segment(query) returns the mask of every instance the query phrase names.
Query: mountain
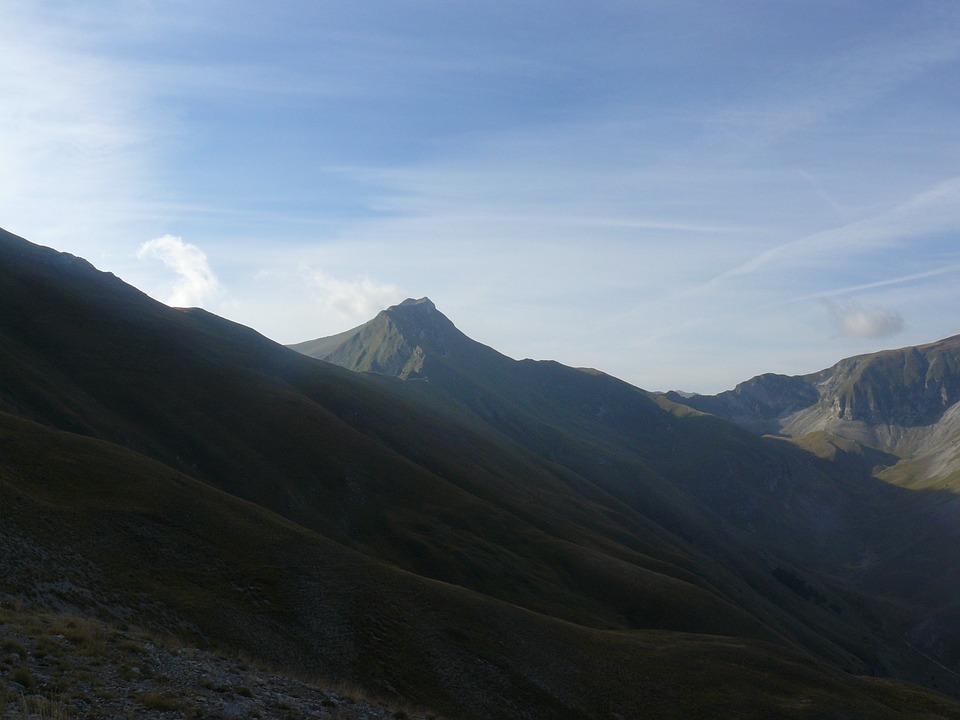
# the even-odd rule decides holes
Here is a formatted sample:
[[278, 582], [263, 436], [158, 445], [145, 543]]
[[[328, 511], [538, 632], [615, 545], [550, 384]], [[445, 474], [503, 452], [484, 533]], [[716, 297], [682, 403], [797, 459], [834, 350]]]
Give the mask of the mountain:
[[[903, 597], [924, 594], [933, 585], [950, 586], [960, 581], [949, 559], [952, 528], [936, 523], [929, 529], [927, 517], [956, 517], [960, 484], [960, 361], [960, 335], [932, 343], [852, 357], [821, 371], [802, 376], [760, 375], [716, 396], [666, 394], [670, 400], [722, 417], [754, 431], [777, 434], [814, 453], [837, 462], [860, 464], [889, 486], [910, 489], [896, 522], [909, 530], [900, 543], [890, 544], [889, 551], [868, 560], [887, 581], [870, 585], [874, 590]], [[951, 664], [960, 654], [956, 605], [949, 592], [942, 592], [937, 603], [944, 603], [905, 631], [915, 646]], [[939, 580], [931, 584], [928, 573], [933, 565]]]
[[[360, 685], [372, 693], [458, 717], [807, 716], [811, 713], [850, 717], [960, 716], [957, 703], [921, 688], [863, 675], [888, 675], [960, 696], [951, 668], [951, 578], [944, 557], [930, 554], [928, 567], [899, 563], [918, 577], [914, 598], [875, 592], [897, 568], [862, 561], [882, 557], [920, 527], [948, 551], [955, 516], [919, 507], [906, 523], [901, 516], [911, 493], [872, 476], [857, 463], [844, 467], [780, 440], [765, 439], [598, 373], [547, 362], [514, 361], [465, 337], [428, 301], [406, 303], [379, 316], [361, 339], [352, 331], [325, 345], [377, 372], [355, 372], [278, 345], [253, 331], [197, 309], [170, 309], [78, 258], [0, 232], [0, 602], [31, 613], [70, 612], [118, 625], [138, 625], [289, 672]], [[15, 660], [1, 656], [0, 691], [14, 695]], [[55, 693], [56, 683], [40, 678], [34, 690]], [[927, 656], [929, 642], [941, 643], [937, 661]]]
[[[767, 374], [717, 398], [668, 398], [651, 394], [596, 371], [570, 368], [551, 362], [515, 361], [467, 338], [426, 299], [410, 300], [385, 310], [368, 323], [334, 337], [292, 346], [355, 371], [388, 373], [462, 406], [473, 418], [615, 497], [621, 503], [682, 537], [713, 562], [707, 567], [735, 568], [749, 589], [739, 589], [739, 605], [767, 618], [754, 593], [772, 575], [807, 599], [819, 598], [821, 608], [842, 608], [815, 621], [816, 639], [797, 629], [789, 631], [792, 639], [819, 653], [828, 652], [822, 643], [849, 648], [852, 618], [878, 613], [866, 635], [875, 638], [877, 626], [888, 626], [898, 659], [918, 649], [897, 639], [918, 638], [933, 625], [939, 630], [922, 642], [921, 652], [953, 659], [958, 647], [956, 625], [940, 620], [958, 600], [950, 544], [957, 539], [955, 495], [942, 492], [906, 493], [873, 473], [874, 465], [894, 457], [882, 450], [826, 439], [830, 454], [812, 442], [800, 446], [830, 461], [822, 464], [792, 444], [755, 435], [686, 408], [713, 411], [752, 429], [815, 403], [821, 376], [810, 381]], [[855, 652], [864, 667], [921, 678], [889, 656], [867, 658], [860, 649]], [[791, 625], [778, 608], [767, 623], [781, 630]], [[902, 548], [916, 548], [918, 527], [929, 540], [913, 558]], [[866, 604], [846, 612], [841, 600], [852, 594]], [[809, 629], [815, 613], [808, 603], [798, 620]], [[930, 575], [925, 581], [913, 569], [918, 561]], [[731, 580], [710, 579], [714, 586], [727, 587]]]
[[960, 469], [960, 458], [955, 440], [960, 436], [960, 416], [956, 401], [960, 400], [960, 335], [933, 343], [858, 356], [840, 361], [833, 367], [803, 376], [761, 375], [738, 385], [735, 389], [712, 396], [666, 394], [671, 400], [723, 417], [751, 430], [816, 441], [817, 434], [843, 438], [887, 455], [884, 465], [903, 464], [897, 474], [902, 482], [928, 484], [933, 477], [944, 481], [940, 485], [954, 486], [951, 479]]

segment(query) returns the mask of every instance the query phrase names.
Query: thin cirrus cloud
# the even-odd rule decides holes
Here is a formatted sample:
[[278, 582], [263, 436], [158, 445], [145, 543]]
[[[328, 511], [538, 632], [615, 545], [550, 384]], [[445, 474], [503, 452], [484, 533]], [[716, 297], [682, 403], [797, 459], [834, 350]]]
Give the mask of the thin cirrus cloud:
[[[821, 271], [827, 267], [861, 263], [872, 255], [891, 250], [907, 250], [913, 256], [919, 238], [941, 234], [960, 226], [960, 177], [951, 177], [919, 192], [904, 201], [873, 216], [777, 244], [765, 247], [761, 252], [713, 277], [708, 283], [697, 289], [701, 293], [728, 281], [759, 273], [791, 273], [799, 269]], [[936, 263], [932, 268], [909, 275], [910, 279], [931, 278], [950, 270]], [[873, 288], [896, 283], [901, 280], [880, 280], [850, 290]], [[808, 299], [826, 294], [821, 291], [799, 299]]]
[[145, 170], [149, 154], [145, 119], [138, 85], [128, 71], [94, 54], [81, 34], [47, 21], [38, 7], [26, 3], [18, 7], [4, 7], [4, 41], [0, 46], [0, 66], [10, 70], [0, 73], [0, 89], [6, 110], [0, 117], [0, 205], [5, 226], [38, 241], [67, 246], [96, 261], [117, 249], [104, 246], [104, 240], [128, 221], [145, 186]]
[[141, 245], [137, 255], [140, 260], [157, 259], [176, 276], [170, 287], [167, 303], [172, 306], [181, 307], [202, 305], [212, 299], [220, 290], [220, 283], [210, 266], [206, 255], [199, 247], [185, 242], [179, 237], [165, 235], [146, 242]]

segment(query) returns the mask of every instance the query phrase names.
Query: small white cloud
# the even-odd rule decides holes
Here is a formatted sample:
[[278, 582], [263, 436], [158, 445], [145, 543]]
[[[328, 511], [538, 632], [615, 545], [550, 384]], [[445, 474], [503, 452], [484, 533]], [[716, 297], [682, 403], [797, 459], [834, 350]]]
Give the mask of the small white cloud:
[[298, 272], [307, 282], [309, 290], [322, 311], [335, 315], [344, 320], [351, 321], [366, 321], [385, 308], [397, 301], [399, 290], [396, 286], [389, 284], [382, 284], [366, 277], [354, 280], [347, 280], [336, 278], [319, 269], [301, 265]]
[[836, 301], [825, 297], [822, 301], [834, 319], [841, 334], [848, 337], [877, 338], [894, 335], [902, 331], [904, 327], [904, 321], [898, 312], [875, 306], [864, 307], [851, 298], [843, 298]]
[[218, 280], [210, 267], [205, 253], [197, 246], [183, 242], [181, 238], [170, 235], [165, 235], [144, 243], [138, 251], [137, 256], [141, 261], [152, 257], [157, 259], [179, 276], [172, 284], [172, 293], [167, 301], [169, 305], [179, 307], [198, 306], [215, 294], [220, 288]]

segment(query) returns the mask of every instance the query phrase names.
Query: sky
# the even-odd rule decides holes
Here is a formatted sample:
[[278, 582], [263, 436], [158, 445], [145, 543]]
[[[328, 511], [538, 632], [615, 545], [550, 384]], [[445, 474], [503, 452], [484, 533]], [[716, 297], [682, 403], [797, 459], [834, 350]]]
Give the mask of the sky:
[[167, 304], [203, 307], [287, 344], [345, 331], [408, 297], [429, 297], [464, 333], [510, 356], [598, 368], [646, 389], [719, 392], [761, 372], [807, 374], [851, 355], [929, 342], [960, 332], [960, 6], [951, 1], [554, 0], [471, 3], [448, 0], [369, 1], [0, 0], [0, 226], [33, 242], [78, 255]]

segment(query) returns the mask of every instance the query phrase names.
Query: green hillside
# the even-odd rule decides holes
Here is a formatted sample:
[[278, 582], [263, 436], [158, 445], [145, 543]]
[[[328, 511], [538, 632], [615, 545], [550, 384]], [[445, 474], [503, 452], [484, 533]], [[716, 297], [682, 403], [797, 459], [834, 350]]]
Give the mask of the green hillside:
[[[596, 371], [568, 368], [557, 363], [513, 360], [467, 338], [425, 298], [391, 307], [363, 326], [331, 338], [294, 347], [324, 349], [321, 357], [356, 371], [371, 371], [366, 359], [380, 357], [376, 372], [393, 372], [406, 380], [411, 393], [439, 395], [462, 406], [472, 417], [603, 490], [646, 519], [669, 528], [728, 576], [711, 582], [780, 633], [848, 669], [893, 674], [929, 684], [931, 666], [938, 686], [954, 686], [953, 672], [921, 658], [934, 649], [928, 641], [919, 649], [904, 639], [958, 600], [956, 589], [938, 577], [952, 577], [952, 553], [946, 552], [960, 513], [949, 505], [950, 499], [904, 492], [873, 476], [876, 465], [897, 460], [891, 454], [865, 447], [862, 452], [800, 452], [794, 445], [758, 436]], [[761, 414], [768, 418], [778, 406], [804, 407], [814, 389], [797, 380], [774, 375], [746, 385], [754, 398], [766, 394]], [[916, 547], [917, 530], [945, 540], [924, 550], [923, 577], [903, 571], [912, 563], [906, 548]], [[416, 373], [403, 370], [411, 357], [417, 357]], [[784, 589], [795, 591], [790, 601], [777, 594]]]
[[817, 716], [906, 717], [953, 713], [952, 702], [896, 683], [861, 679], [865, 674], [893, 676], [960, 696], [955, 674], [912, 640], [931, 617], [947, 622], [951, 589], [933, 579], [943, 557], [932, 551], [913, 597], [877, 592], [897, 568], [862, 563], [864, 556], [889, 558], [919, 526], [933, 537], [953, 519], [918, 505], [909, 525], [891, 528], [909, 492], [878, 480], [858, 464], [844, 466], [677, 405], [604, 375], [545, 362], [516, 362], [466, 338], [428, 301], [405, 303], [333, 344], [372, 372], [353, 372], [281, 347], [254, 332], [202, 311], [169, 309], [82, 260], [2, 234], [0, 258], [0, 598], [32, 608], [80, 613], [188, 638], [193, 643], [248, 654], [281, 669], [355, 683], [375, 693], [456, 717], [714, 717]]
[[[333, 679], [348, 677], [372, 690], [463, 717], [563, 717], [654, 716], [805, 717], [813, 712], [865, 718], [946, 716], [960, 709], [945, 699], [907, 687], [847, 676], [779, 646], [742, 639], [649, 631], [600, 631], [566, 623], [379, 564], [246, 502], [240, 501], [115, 445], [53, 430], [5, 415], [0, 418], [2, 528], [4, 597], [109, 619], [113, 623], [136, 622], [190, 643], [256, 658], [282, 669]], [[0, 635], [17, 627], [10, 612], [0, 615]]]

